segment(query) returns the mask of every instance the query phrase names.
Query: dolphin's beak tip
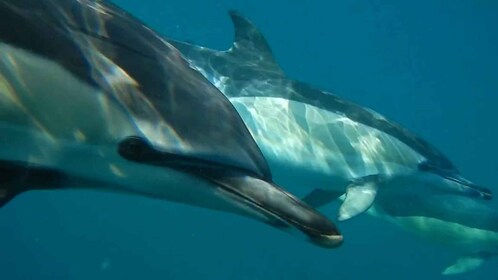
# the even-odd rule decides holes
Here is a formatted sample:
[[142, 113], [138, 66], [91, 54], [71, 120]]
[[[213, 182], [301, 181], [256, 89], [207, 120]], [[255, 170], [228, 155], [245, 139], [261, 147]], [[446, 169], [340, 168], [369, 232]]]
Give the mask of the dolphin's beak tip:
[[341, 234], [333, 233], [335, 234], [325, 235], [319, 235], [311, 237], [312, 242], [320, 246], [321, 247], [329, 249], [336, 248], [342, 245], [343, 241], [343, 237]]

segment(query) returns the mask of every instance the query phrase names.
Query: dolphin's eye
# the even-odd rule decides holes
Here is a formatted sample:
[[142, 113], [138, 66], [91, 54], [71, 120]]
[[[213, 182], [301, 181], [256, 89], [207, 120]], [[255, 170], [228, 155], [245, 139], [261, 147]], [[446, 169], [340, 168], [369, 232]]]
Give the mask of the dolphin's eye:
[[137, 160], [143, 158], [146, 153], [146, 152], [150, 150], [149, 146], [143, 138], [134, 136], [130, 136], [120, 142], [118, 150], [119, 154], [125, 158], [126, 158], [130, 160]]
[[459, 174], [458, 171], [450, 169], [441, 168], [440, 166], [435, 165], [432, 163], [428, 161], [424, 161], [420, 163], [419, 162], [418, 168], [420, 171], [427, 172], [432, 172], [441, 176], [445, 177], [454, 177]]
[[431, 171], [435, 170], [435, 167], [432, 165], [427, 161], [424, 161], [418, 164], [418, 169], [421, 171]]

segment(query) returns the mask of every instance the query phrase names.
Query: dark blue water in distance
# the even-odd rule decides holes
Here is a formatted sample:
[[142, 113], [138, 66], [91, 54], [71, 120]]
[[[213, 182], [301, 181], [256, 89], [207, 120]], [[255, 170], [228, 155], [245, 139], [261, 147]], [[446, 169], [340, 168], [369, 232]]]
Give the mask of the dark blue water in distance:
[[[115, 2], [137, 16], [162, 34], [174, 38], [188, 40], [214, 48], [227, 48], [231, 42], [233, 29], [227, 14], [228, 9], [238, 9], [262, 29], [283, 69], [291, 76], [328, 90], [378, 111], [417, 133], [443, 151], [467, 177], [498, 192], [498, 31], [498, 2], [489, 0], [460, 1], [440, 0], [403, 1], [355, 0], [351, 1], [231, 0], [116, 0]], [[445, 248], [416, 238], [388, 223], [365, 215], [339, 225], [346, 239], [342, 247], [335, 250], [324, 250], [294, 237], [249, 219], [193, 207], [122, 195], [77, 191], [35, 192], [23, 194], [0, 211], [0, 279], [73, 279], [77, 280], [100, 279], [287, 279], [345, 279], [469, 279], [498, 280], [498, 258], [488, 261], [478, 270], [452, 277], [439, 275], [442, 269], [456, 260], [458, 256]]]

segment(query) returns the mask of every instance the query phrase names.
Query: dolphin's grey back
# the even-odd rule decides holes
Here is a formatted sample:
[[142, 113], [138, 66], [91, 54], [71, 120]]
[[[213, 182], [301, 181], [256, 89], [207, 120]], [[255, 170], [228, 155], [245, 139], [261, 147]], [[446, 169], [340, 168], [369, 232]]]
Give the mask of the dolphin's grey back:
[[[228, 51], [220, 51], [198, 46], [183, 42], [172, 40], [172, 44], [176, 46], [196, 68], [202, 71], [215, 85], [220, 84], [218, 87], [229, 97], [273, 97], [287, 99], [315, 106], [347, 117], [352, 120], [379, 130], [394, 137], [424, 156], [428, 160], [424, 164], [424, 168], [443, 172], [447, 174], [459, 174], [458, 170], [447, 157], [427, 142], [396, 123], [388, 120], [379, 114], [373, 111], [341, 98], [334, 94], [317, 89], [307, 84], [287, 78], [277, 63], [267, 42], [262, 33], [248, 20], [235, 11], [231, 11], [230, 15], [235, 27], [235, 38], [234, 43]], [[256, 79], [262, 84], [276, 84], [286, 90], [240, 90], [249, 83], [253, 83]], [[221, 77], [228, 77], [222, 81]]]
[[[155, 128], [162, 137], [159, 142], [155, 142], [155, 148], [167, 152], [176, 153], [238, 167], [262, 177], [271, 177], [270, 172], [266, 162], [240, 117], [229, 101], [199, 73], [191, 69], [176, 49], [130, 15], [110, 4], [95, 0], [72, 1], [58, 0], [0, 0], [0, 42], [9, 44], [54, 61], [78, 78], [112, 97], [130, 114], [130, 118], [136, 122], [139, 129], [141, 121], [151, 124], [162, 124]], [[113, 83], [112, 72], [123, 70], [135, 81], [135, 85]], [[156, 139], [144, 137], [151, 141]]]

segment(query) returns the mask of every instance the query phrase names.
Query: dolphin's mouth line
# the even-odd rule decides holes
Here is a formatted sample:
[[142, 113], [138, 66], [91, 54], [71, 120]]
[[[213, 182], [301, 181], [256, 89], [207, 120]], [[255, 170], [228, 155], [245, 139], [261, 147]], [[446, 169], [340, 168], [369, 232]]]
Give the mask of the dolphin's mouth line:
[[[228, 181], [214, 177], [201, 175], [200, 177], [215, 183], [226, 193], [238, 200], [239, 202], [254, 208], [258, 211], [270, 216], [275, 219], [267, 222], [269, 225], [285, 228], [294, 227], [306, 235], [315, 243], [323, 247], [337, 247], [342, 244], [343, 238], [332, 222], [324, 216], [306, 204], [296, 199], [293, 195], [265, 180], [251, 178], [249, 182], [244, 179], [240, 179], [239, 174], [235, 173], [236, 176], [232, 177], [237, 179], [228, 179]], [[257, 190], [261, 183], [264, 187], [269, 185], [276, 190], [275, 197], [267, 204], [265, 204], [266, 195], [272, 195], [267, 193], [260, 194]], [[244, 183], [247, 183], [251, 189], [249, 194], [244, 193], [245, 189]], [[242, 183], [238, 184], [234, 184], [237, 180]]]
[[486, 200], [491, 200], [493, 196], [491, 190], [484, 187], [479, 186], [459, 176], [457, 177], [449, 175], [442, 175], [443, 178], [447, 180], [455, 183], [460, 185], [476, 196]]
[[[289, 227], [289, 224], [296, 225], [292, 219], [288, 219], [272, 210], [265, 207], [260, 203], [242, 193], [235, 190], [231, 188], [227, 187], [218, 184], [222, 190], [231, 196], [235, 197], [243, 203], [248, 204], [262, 212], [269, 214], [279, 220], [269, 221], [270, 224], [281, 227]], [[206, 177], [201, 177], [208, 180], [213, 181]]]
[[[244, 202], [248, 202], [250, 205], [255, 207], [263, 212], [267, 213], [274, 216], [280, 220], [297, 227], [305, 230], [307, 234], [312, 233], [316, 233], [316, 235], [327, 235], [324, 233], [320, 233], [316, 230], [296, 221], [289, 217], [280, 214], [266, 207], [259, 202], [246, 195], [231, 188], [227, 187], [223, 185], [219, 185], [223, 190], [223, 191], [227, 192], [232, 195], [242, 199]], [[288, 197], [298, 203], [295, 199], [287, 194]], [[211, 180], [209, 178], [205, 177], [207, 180]]]
[[343, 241], [343, 236], [339, 233], [335, 231], [327, 232], [317, 230], [295, 220], [291, 218], [280, 214], [265, 207], [260, 203], [236, 191], [226, 187], [222, 187], [224, 191], [240, 199], [254, 207], [260, 211], [272, 216], [277, 220], [266, 222], [272, 226], [284, 228], [294, 227], [300, 231], [304, 234], [308, 236], [312, 242], [326, 248], [333, 248], [337, 247], [341, 245]]
[[490, 200], [493, 196], [492, 191], [488, 188], [477, 185], [461, 176], [457, 170], [453, 170], [449, 169], [447, 170], [443, 169], [439, 169], [435, 166], [431, 165], [431, 163], [425, 161], [420, 163], [418, 167], [420, 171], [426, 172], [430, 172], [438, 175], [445, 179], [458, 185], [465, 189], [464, 191], [470, 195], [470, 196], [479, 197], [485, 200]]

